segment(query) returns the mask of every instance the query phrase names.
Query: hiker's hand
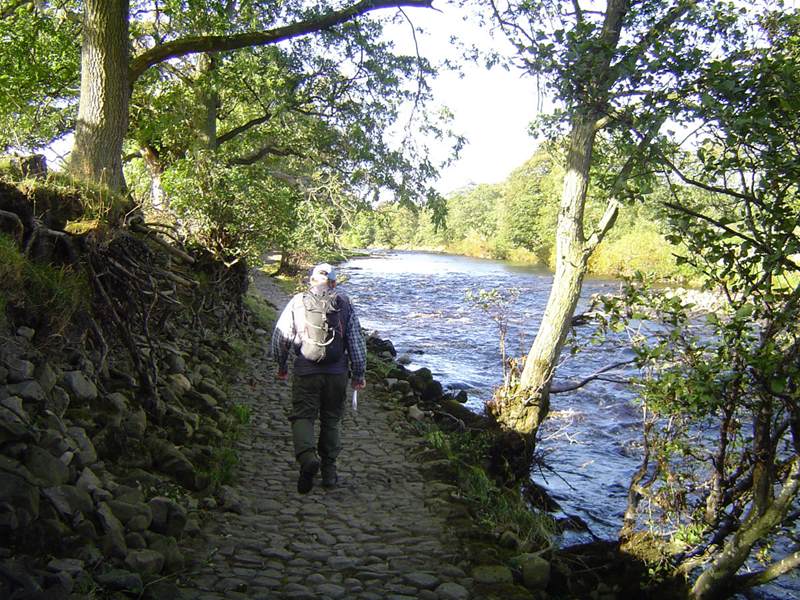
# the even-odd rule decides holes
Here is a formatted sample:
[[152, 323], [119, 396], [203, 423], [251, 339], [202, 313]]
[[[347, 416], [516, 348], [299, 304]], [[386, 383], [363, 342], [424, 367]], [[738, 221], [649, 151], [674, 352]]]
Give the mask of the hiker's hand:
[[288, 371], [282, 371], [279, 369], [276, 374], [276, 379], [282, 381], [286, 381], [288, 378]]
[[365, 389], [366, 385], [366, 384], [365, 380], [361, 379], [363, 380], [352, 380], [351, 384], [353, 389], [356, 390], [361, 390]]

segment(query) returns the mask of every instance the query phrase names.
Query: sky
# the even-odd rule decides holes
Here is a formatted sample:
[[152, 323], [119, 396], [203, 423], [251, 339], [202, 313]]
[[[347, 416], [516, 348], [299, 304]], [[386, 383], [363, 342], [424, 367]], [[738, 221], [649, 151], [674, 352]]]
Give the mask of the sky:
[[[488, 70], [479, 64], [466, 63], [463, 78], [452, 72], [445, 72], [432, 82], [433, 95], [437, 103], [447, 106], [455, 116], [451, 128], [468, 139], [458, 161], [443, 170], [436, 186], [440, 193], [446, 194], [472, 183], [499, 183], [533, 154], [538, 142], [528, 133], [530, 123], [537, 115], [537, 88], [534, 78], [524, 76], [517, 70], [511, 71], [498, 67]], [[428, 34], [416, 36], [420, 54], [435, 62], [446, 57], [456, 57], [456, 51], [450, 42], [450, 36], [455, 35], [464, 43], [478, 43], [481, 48], [495, 47], [508, 54], [514, 51], [504, 39], [494, 39], [472, 20], [464, 24], [456, 7], [443, 5], [441, 10], [419, 9], [406, 9], [406, 13], [415, 26], [426, 28]], [[408, 24], [392, 29], [390, 34], [400, 50], [414, 52], [413, 40]]]

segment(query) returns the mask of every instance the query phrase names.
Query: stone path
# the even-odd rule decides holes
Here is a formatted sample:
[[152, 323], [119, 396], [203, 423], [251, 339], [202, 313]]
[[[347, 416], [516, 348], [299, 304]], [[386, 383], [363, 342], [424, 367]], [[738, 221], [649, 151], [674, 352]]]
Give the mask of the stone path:
[[[251, 422], [238, 446], [240, 460], [237, 483], [226, 489], [223, 507], [209, 512], [210, 518], [185, 554], [194, 557], [180, 582], [182, 594], [186, 600], [270, 599], [459, 600], [469, 598], [472, 581], [465, 575], [454, 537], [446, 530], [445, 519], [452, 507], [444, 500], [451, 488], [444, 483], [424, 480], [420, 463], [409, 456], [421, 441], [408, 431], [402, 412], [371, 403], [368, 389], [360, 394], [358, 412], [349, 411], [343, 422], [343, 451], [339, 461], [340, 486], [330, 491], [320, 487], [318, 476], [311, 494], [301, 496], [296, 493], [297, 468], [293, 458], [291, 435], [287, 415], [290, 404], [290, 385], [274, 380], [274, 365], [265, 353], [252, 357], [230, 394], [233, 402], [251, 406]], [[256, 288], [273, 301], [280, 295], [267, 279], [257, 276]]]

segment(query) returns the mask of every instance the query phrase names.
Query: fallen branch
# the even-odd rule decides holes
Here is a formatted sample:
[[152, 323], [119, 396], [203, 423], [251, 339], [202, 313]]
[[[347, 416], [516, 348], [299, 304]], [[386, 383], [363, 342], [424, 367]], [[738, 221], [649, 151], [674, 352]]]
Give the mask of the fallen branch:
[[599, 379], [602, 374], [627, 365], [633, 364], [636, 359], [631, 359], [626, 361], [622, 361], [602, 368], [594, 373], [579, 381], [578, 382], [561, 386], [555, 386], [551, 387], [550, 392], [552, 394], [569, 392], [580, 388], [592, 381]]

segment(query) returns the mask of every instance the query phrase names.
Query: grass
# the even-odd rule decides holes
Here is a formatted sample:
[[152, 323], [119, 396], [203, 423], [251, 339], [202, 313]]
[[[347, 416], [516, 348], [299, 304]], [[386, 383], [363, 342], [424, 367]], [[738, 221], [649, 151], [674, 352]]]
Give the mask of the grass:
[[8, 236], [0, 235], [0, 296], [3, 300], [0, 304], [4, 310], [1, 318], [5, 317], [7, 308], [11, 305], [22, 308], [37, 322], [45, 324], [50, 333], [62, 333], [69, 325], [76, 313], [89, 306], [90, 288], [84, 274], [67, 267], [60, 267], [28, 260], [19, 250], [14, 240]]
[[269, 331], [277, 319], [277, 312], [265, 299], [256, 293], [248, 292], [244, 298], [244, 304], [252, 316], [257, 326]]
[[430, 444], [441, 452], [455, 465], [458, 475], [458, 486], [461, 494], [467, 502], [480, 525], [490, 531], [512, 531], [525, 544], [535, 547], [545, 547], [550, 545], [556, 529], [553, 519], [548, 515], [534, 510], [525, 502], [517, 489], [501, 488], [488, 474], [482, 464], [492, 443], [492, 432], [483, 431], [447, 432], [436, 429], [428, 433], [427, 438]]

